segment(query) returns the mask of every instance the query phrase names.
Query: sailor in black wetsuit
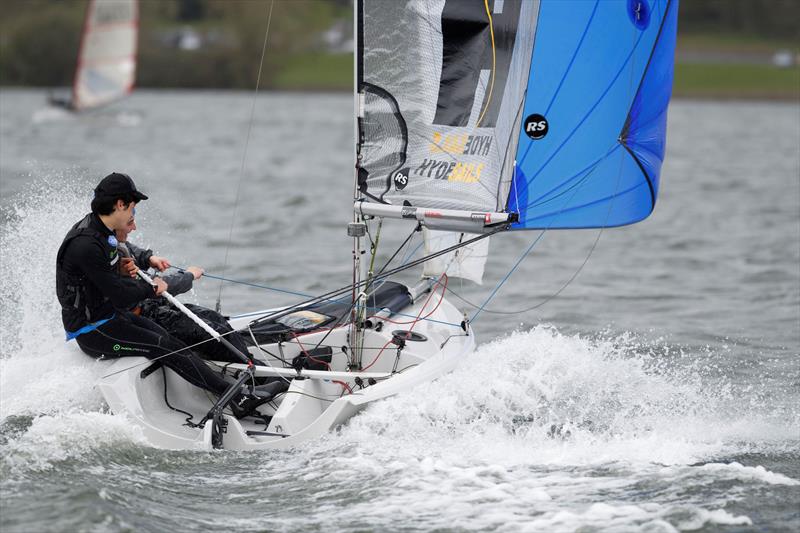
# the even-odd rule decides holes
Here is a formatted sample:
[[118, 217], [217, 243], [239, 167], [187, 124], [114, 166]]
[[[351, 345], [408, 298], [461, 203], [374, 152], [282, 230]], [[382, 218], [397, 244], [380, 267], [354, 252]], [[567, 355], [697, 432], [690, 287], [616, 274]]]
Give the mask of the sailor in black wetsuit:
[[[160, 361], [192, 384], [219, 395], [223, 394], [228, 387], [228, 383], [188, 349], [185, 344], [152, 321], [125, 310], [145, 299], [160, 295], [169, 287], [161, 278], [155, 278], [153, 286], [133, 278], [120, 276], [118, 268], [119, 257], [114, 232], [125, 227], [133, 217], [135, 204], [149, 198], [137, 190], [131, 178], [125, 174], [113, 173], [104, 178], [95, 189], [95, 195], [91, 205], [93, 211], [76, 224], [67, 234], [58, 251], [56, 274], [57, 295], [62, 308], [62, 321], [69, 341], [74, 338], [85, 353], [98, 358], [114, 358], [124, 356], [142, 356]], [[243, 389], [230, 404], [237, 416], [244, 416], [263, 400], [259, 396]], [[166, 268], [163, 258], [151, 256], [148, 260], [150, 266]]]

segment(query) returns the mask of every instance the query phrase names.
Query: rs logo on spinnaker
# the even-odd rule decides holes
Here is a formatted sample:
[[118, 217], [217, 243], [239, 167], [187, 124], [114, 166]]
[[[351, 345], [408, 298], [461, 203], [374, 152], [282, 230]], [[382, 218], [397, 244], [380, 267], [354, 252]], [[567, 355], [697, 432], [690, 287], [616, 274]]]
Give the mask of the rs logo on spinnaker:
[[524, 131], [527, 136], [532, 139], [535, 140], [541, 139], [547, 135], [549, 128], [548, 122], [544, 116], [539, 114], [532, 114], [527, 117], [524, 122]]

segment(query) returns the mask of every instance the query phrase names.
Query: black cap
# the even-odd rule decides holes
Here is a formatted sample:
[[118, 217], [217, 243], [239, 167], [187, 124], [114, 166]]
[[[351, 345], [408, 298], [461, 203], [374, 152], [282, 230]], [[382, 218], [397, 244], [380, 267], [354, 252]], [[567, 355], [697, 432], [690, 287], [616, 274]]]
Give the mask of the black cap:
[[131, 194], [136, 201], [148, 200], [148, 197], [139, 191], [137, 189], [132, 179], [126, 174], [118, 173], [114, 172], [103, 178], [94, 190], [95, 197], [102, 197], [119, 196]]

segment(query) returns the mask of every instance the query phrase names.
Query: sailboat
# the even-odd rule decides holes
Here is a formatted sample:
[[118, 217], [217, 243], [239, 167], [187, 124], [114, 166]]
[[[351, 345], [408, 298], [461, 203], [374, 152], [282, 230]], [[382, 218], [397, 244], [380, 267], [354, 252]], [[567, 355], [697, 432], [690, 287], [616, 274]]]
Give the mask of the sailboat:
[[52, 105], [65, 108], [71, 111], [83, 111], [105, 105], [124, 97], [132, 91], [135, 80], [138, 31], [138, 0], [90, 0], [85, 16], [71, 94], [59, 96], [52, 95], [49, 100]]
[[[149, 361], [124, 358], [116, 361], [98, 385], [113, 413], [125, 413], [153, 445], [169, 448], [257, 450], [291, 447], [326, 433], [376, 401], [398, 394], [413, 394], [413, 387], [434, 381], [451, 370], [476, 347], [473, 320], [445, 296], [449, 277], [460, 277], [480, 282], [490, 240], [512, 231], [595, 228], [629, 225], [647, 217], [655, 207], [665, 149], [667, 108], [671, 94], [678, 0], [533, 0], [435, 1], [357, 0], [355, 7], [355, 162], [353, 218], [346, 230], [353, 243], [353, 283], [292, 306], [246, 313], [232, 319], [232, 326], [250, 341], [250, 355], [264, 360], [267, 366], [208, 362], [230, 377], [232, 389], [257, 379], [275, 382], [275, 394], [252, 416], [236, 420], [225, 407], [230, 394], [216, 399]], [[380, 267], [374, 263], [382, 231], [423, 237], [425, 255], [416, 261], [394, 262], [402, 246]], [[395, 280], [401, 271], [422, 267], [421, 281], [406, 285]]]

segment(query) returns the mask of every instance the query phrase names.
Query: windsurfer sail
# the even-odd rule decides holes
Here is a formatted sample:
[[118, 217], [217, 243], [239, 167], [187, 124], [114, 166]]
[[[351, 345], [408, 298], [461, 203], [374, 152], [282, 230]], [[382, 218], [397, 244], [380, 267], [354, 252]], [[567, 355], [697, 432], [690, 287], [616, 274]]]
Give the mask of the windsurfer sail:
[[51, 103], [77, 111], [88, 109], [104, 105], [124, 97], [132, 90], [135, 79], [138, 30], [138, 0], [90, 0], [85, 17], [71, 95], [69, 98], [51, 98]]

